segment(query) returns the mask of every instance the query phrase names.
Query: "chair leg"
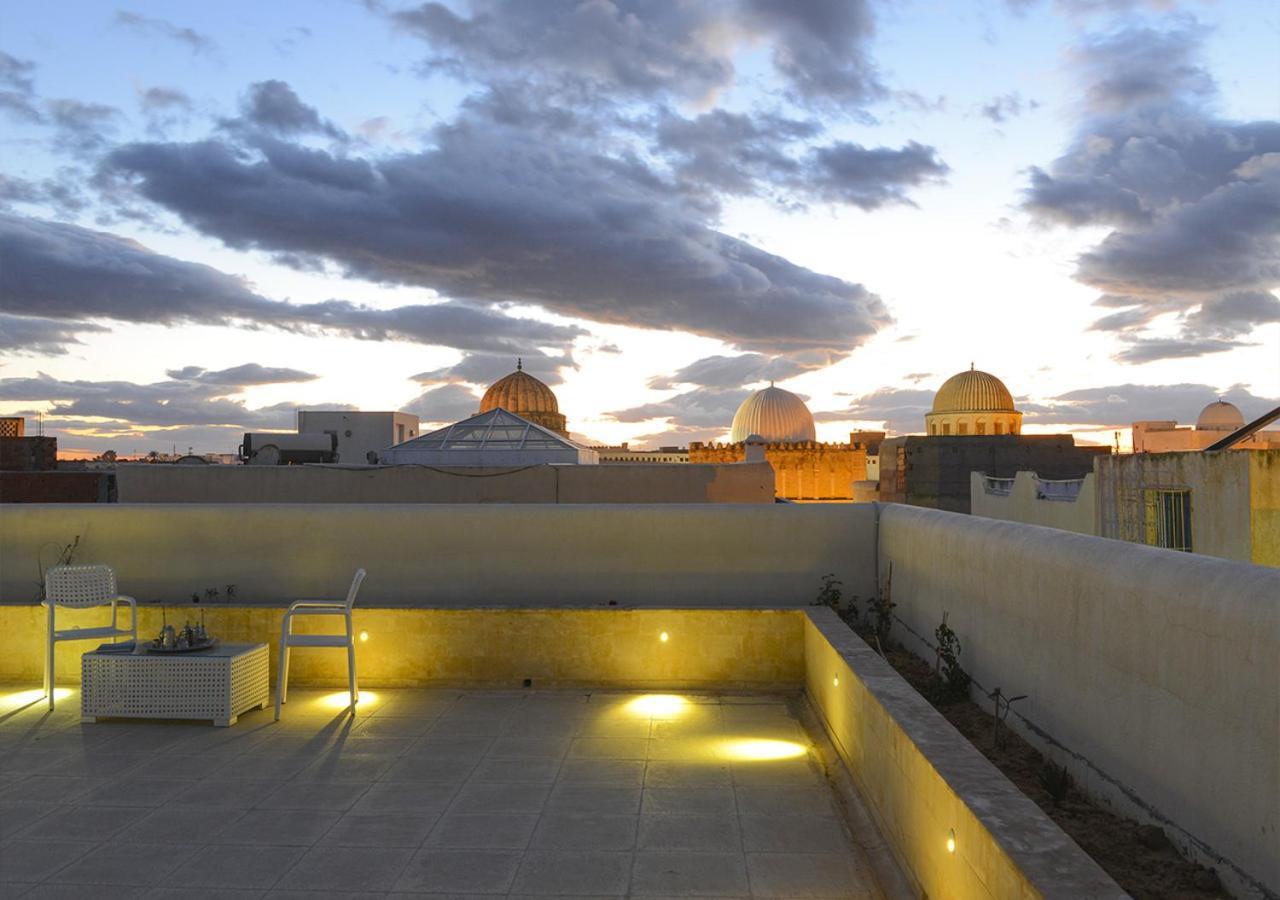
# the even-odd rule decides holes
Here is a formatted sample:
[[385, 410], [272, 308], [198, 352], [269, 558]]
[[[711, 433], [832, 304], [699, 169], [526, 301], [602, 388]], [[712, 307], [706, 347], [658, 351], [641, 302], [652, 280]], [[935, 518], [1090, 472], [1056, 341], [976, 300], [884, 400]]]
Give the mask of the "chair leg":
[[56, 642], [54, 636], [55, 625], [53, 604], [51, 603], [48, 610], [47, 621], [47, 639], [46, 656], [44, 668], [44, 692], [47, 698], [48, 710], [53, 711], [55, 703], [55, 652]]
[[281, 717], [281, 708], [284, 698], [288, 666], [288, 652], [286, 635], [282, 634], [280, 643], [279, 664], [275, 709], [275, 720], [279, 721]]
[[350, 703], [350, 708], [353, 715], [355, 714], [358, 701], [358, 695], [356, 681], [355, 657], [354, 644], [348, 640], [347, 650], [348, 654], [349, 683]]

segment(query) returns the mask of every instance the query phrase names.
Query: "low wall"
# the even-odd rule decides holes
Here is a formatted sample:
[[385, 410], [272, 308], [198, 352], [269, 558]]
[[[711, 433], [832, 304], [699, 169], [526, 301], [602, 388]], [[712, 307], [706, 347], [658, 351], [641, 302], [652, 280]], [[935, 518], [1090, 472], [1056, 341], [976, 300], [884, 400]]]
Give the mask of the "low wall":
[[931, 656], [919, 636], [931, 636], [945, 611], [963, 646], [961, 662], [985, 691], [1000, 686], [1006, 695], [1025, 694], [1009, 721], [1071, 772], [1079, 783], [1127, 815], [1159, 824], [1172, 838], [1237, 888], [1280, 893], [1280, 867], [1276, 853], [1280, 816], [1280, 573], [1273, 569], [1030, 526], [891, 504], [880, 506], [879, 573], [883, 584], [892, 565], [892, 598], [904, 627], [895, 631], [913, 650]]
[[1083, 478], [1078, 494], [1072, 500], [1041, 496], [1039, 479], [1034, 472], [1018, 471], [1008, 493], [993, 493], [988, 490], [987, 477], [983, 472], [971, 472], [971, 515], [1035, 525], [1091, 535], [1097, 534], [1095, 476], [1091, 472]]
[[771, 607], [805, 605], [816, 596], [823, 573], [834, 572], [848, 591], [866, 597], [874, 590], [875, 507], [868, 505], [520, 505], [336, 504], [0, 505], [0, 603], [29, 603], [39, 597], [39, 559], [46, 566], [78, 536], [75, 560], [115, 566], [122, 591], [145, 602], [178, 603], [208, 588], [235, 584], [240, 604], [278, 604], [297, 597], [343, 595], [357, 566], [368, 569], [361, 606], [478, 607], [643, 606], [654, 607]]
[[[358, 673], [363, 686], [460, 685], [519, 688], [527, 678], [536, 687], [594, 686], [633, 689], [793, 689], [803, 681], [803, 613], [798, 610], [409, 610], [363, 609], [355, 608], [352, 627], [368, 636], [357, 644]], [[47, 613], [41, 607], [0, 605], [0, 631], [5, 634], [5, 653], [0, 654], [0, 682], [40, 685]], [[205, 626], [222, 641], [269, 643], [272, 685], [275, 679], [282, 609], [208, 607]], [[290, 679], [297, 686], [347, 686], [346, 654], [340, 651], [302, 648], [292, 652]], [[54, 660], [59, 681], [80, 683], [80, 654], [97, 645], [96, 641], [59, 643]], [[163, 615], [179, 627], [193, 610], [177, 606], [168, 608], [144, 607], [140, 612], [139, 637], [152, 637], [160, 630]], [[102, 623], [110, 619], [108, 610], [58, 610], [58, 628]], [[340, 632], [342, 626], [330, 617], [297, 620], [296, 633]]]
[[116, 472], [120, 503], [684, 503], [774, 503], [774, 477], [772, 468], [764, 463], [705, 465], [636, 464], [623, 467], [591, 465], [536, 465], [519, 467], [333, 466], [205, 466], [121, 465]]
[[[832, 741], [904, 869], [912, 875], [923, 897], [955, 898], [1118, 898], [1127, 896], [1111, 878], [885, 662], [829, 610], [819, 609], [807, 613], [804, 629], [806, 692], [821, 716]], [[954, 833], [955, 850], [949, 853], [947, 840]]]

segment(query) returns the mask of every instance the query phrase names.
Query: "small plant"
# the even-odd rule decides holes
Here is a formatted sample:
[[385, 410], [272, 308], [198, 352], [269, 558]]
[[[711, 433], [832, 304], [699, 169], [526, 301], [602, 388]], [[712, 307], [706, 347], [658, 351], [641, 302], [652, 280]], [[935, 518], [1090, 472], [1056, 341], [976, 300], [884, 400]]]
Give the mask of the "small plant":
[[824, 606], [831, 609], [847, 624], [854, 628], [858, 620], [857, 595], [853, 595], [842, 605], [843, 594], [841, 588], [843, 583], [835, 577], [834, 572], [822, 576], [822, 585], [816, 598], [811, 605], [816, 606]]
[[996, 687], [988, 696], [994, 703], [994, 713], [993, 746], [997, 748], [1003, 747], [1005, 742], [1004, 735], [1007, 731], [1006, 720], [1013, 703], [1025, 699], [1027, 695], [1019, 695], [1012, 697], [1004, 696], [1000, 687]]
[[894, 616], [893, 611], [896, 605], [891, 596], [892, 576], [892, 563], [890, 563], [885, 584], [879, 595], [868, 599], [868, 617], [871, 634], [881, 655], [884, 656], [884, 645], [888, 644]]
[[1072, 778], [1065, 766], [1059, 766], [1050, 761], [1046, 760], [1038, 773], [1038, 778], [1041, 785], [1049, 795], [1055, 807], [1060, 805], [1067, 797], [1072, 784]]
[[61, 547], [55, 560], [47, 567], [43, 565], [41, 554], [49, 544], [43, 545], [37, 554], [38, 584], [38, 592], [35, 602], [44, 602], [46, 592], [46, 574], [49, 568], [57, 566], [72, 564], [79, 545], [80, 536], [76, 535], [71, 543]]
[[237, 586], [234, 584], [227, 584], [224, 593], [226, 603], [231, 603], [236, 597]]
[[971, 678], [958, 663], [962, 650], [961, 644], [957, 636], [947, 623], [948, 614], [944, 611], [942, 621], [935, 630], [936, 650], [935, 670], [942, 680], [944, 698], [951, 700], [959, 700], [967, 697]]

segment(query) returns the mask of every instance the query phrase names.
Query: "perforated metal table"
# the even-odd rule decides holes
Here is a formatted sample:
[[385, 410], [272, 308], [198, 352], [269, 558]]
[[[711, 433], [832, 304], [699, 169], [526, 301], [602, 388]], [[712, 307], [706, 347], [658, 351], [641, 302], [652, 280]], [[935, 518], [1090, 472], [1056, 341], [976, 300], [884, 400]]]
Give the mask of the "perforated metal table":
[[266, 644], [224, 643], [207, 650], [179, 654], [89, 652], [82, 655], [82, 722], [108, 717], [128, 717], [182, 719], [207, 719], [219, 726], [235, 725], [239, 715], [254, 708], [265, 708], [269, 701], [268, 648]]

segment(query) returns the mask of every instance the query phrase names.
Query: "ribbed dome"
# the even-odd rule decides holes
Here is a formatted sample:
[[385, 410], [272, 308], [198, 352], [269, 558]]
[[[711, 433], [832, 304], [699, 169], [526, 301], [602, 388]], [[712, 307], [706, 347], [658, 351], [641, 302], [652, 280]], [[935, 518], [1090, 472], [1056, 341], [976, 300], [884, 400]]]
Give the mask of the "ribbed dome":
[[1196, 430], [1217, 431], [1231, 432], [1241, 427], [1245, 424], [1244, 416], [1234, 404], [1220, 400], [1209, 404], [1201, 411], [1196, 424]]
[[971, 368], [948, 379], [936, 393], [932, 408], [932, 413], [975, 412], [1015, 412], [1012, 395], [1002, 381], [994, 375]]
[[535, 377], [523, 372], [522, 365], [518, 363], [518, 370], [500, 379], [488, 388], [482, 398], [479, 412], [484, 413], [500, 407], [519, 416], [529, 412], [546, 413], [559, 413], [557, 399], [549, 387]]
[[737, 443], [754, 434], [771, 443], [815, 441], [816, 434], [813, 417], [805, 404], [796, 394], [771, 386], [751, 395], [741, 404], [734, 417], [731, 430], [731, 441]]

